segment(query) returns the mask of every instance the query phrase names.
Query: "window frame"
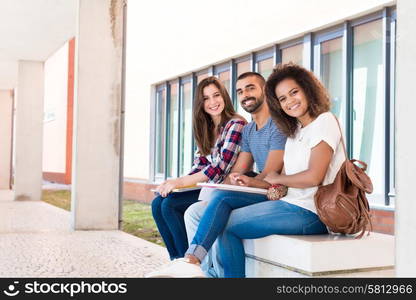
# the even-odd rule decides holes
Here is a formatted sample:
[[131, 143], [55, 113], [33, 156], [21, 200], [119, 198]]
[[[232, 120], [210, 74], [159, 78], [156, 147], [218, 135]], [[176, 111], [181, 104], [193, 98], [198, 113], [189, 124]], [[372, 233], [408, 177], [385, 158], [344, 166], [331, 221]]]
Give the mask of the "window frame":
[[[166, 129], [168, 124], [164, 124], [164, 134], [165, 142], [164, 140], [165, 145], [164, 156], [165, 161], [163, 164], [163, 173], [158, 172], [157, 167], [156, 160], [158, 157], [159, 151], [157, 143], [157, 138], [154, 138], [154, 155], [153, 159], [154, 163], [154, 180], [157, 182], [161, 182], [166, 179], [166, 152], [167, 133]], [[165, 100], [164, 107], [162, 108], [165, 112], [165, 119], [167, 119], [167, 113], [168, 91], [168, 85], [166, 81], [156, 87], [155, 95], [156, 99], [155, 104], [155, 115], [157, 114], [160, 101], [159, 95], [165, 91]], [[154, 130], [156, 136], [158, 133], [158, 121], [157, 116], [154, 120]]]

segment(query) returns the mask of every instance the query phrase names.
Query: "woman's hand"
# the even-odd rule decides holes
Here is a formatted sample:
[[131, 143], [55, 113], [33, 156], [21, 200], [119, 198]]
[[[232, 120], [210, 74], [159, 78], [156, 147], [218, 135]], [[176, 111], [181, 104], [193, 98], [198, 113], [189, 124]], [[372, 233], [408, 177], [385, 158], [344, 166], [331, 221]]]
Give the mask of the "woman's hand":
[[[229, 183], [233, 185], [239, 185], [238, 178], [241, 174], [237, 172], [233, 172], [235, 173], [230, 173], [228, 177], [226, 178], [229, 178]], [[226, 183], [225, 181], [224, 183]]]
[[237, 175], [239, 176], [235, 176], [236, 185], [245, 186], [252, 186], [253, 182], [253, 178], [245, 175]]
[[166, 197], [172, 190], [180, 186], [180, 179], [178, 178], [174, 179], [171, 179], [167, 180], [158, 186], [156, 190], [162, 197]]
[[238, 185], [243, 186], [260, 188], [267, 189], [270, 185], [269, 183], [263, 180], [260, 180], [254, 177], [249, 177], [245, 175], [241, 175], [237, 177], [236, 180], [238, 183]]
[[268, 182], [270, 184], [280, 184], [279, 180], [280, 174], [279, 174], [275, 172], [270, 172], [272, 173], [268, 173], [264, 179], [264, 181]]

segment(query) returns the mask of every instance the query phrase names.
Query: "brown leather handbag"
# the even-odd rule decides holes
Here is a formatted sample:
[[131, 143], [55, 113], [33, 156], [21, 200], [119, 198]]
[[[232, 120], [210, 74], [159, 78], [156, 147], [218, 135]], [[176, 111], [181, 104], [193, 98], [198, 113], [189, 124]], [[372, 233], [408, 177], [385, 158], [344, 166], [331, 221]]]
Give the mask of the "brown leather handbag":
[[[334, 233], [349, 234], [354, 234], [361, 233], [355, 237], [360, 239], [366, 231], [370, 232], [372, 229], [369, 204], [365, 193], [372, 193], [373, 187], [371, 180], [365, 172], [367, 168], [367, 164], [361, 161], [353, 159], [349, 160], [338, 120], [334, 115], [341, 133], [341, 141], [346, 159], [340, 168], [333, 183], [327, 185], [319, 186], [314, 198], [317, 213], [321, 221], [327, 226], [328, 230]], [[356, 163], [361, 165], [360, 167]]]

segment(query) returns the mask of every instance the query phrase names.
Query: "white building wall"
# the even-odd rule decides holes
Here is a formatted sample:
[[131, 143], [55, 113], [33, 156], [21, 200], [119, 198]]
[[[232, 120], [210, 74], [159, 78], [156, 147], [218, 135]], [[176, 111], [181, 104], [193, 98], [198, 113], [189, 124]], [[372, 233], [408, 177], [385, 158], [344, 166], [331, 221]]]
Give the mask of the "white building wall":
[[13, 99], [12, 90], [0, 90], [0, 189], [10, 189], [11, 160], [12, 142], [12, 127], [13, 105]]
[[[0, 89], [6, 90], [7, 89], [13, 89], [17, 86], [18, 66], [18, 62], [16, 61], [6, 61], [0, 60], [0, 75], [1, 73], [0, 80]], [[2, 74], [7, 74], [7, 76], [3, 76], [4, 75]]]
[[44, 106], [43, 141], [43, 172], [49, 172], [64, 173], [66, 165], [66, 133], [68, 86], [68, 43], [66, 43], [58, 50], [45, 62], [44, 69], [45, 75]]
[[416, 166], [414, 132], [414, 112], [416, 109], [416, 104], [414, 101], [414, 75], [416, 71], [416, 63], [414, 59], [416, 44], [414, 37], [416, 33], [416, 22], [415, 18], [416, 2], [412, 0], [399, 0], [397, 7], [398, 24], [397, 35], [397, 57], [396, 78], [397, 82], [396, 91], [396, 160], [396, 189], [397, 193], [396, 204], [395, 225], [396, 247], [396, 277], [416, 277], [416, 261], [415, 257], [416, 249], [416, 220], [414, 214], [416, 207], [414, 187], [414, 173]]
[[355, 18], [394, 4], [396, 1], [378, 0], [346, 0], [342, 1], [322, 0], [288, 0], [229, 1], [213, 0], [205, 3], [189, 0], [180, 0], [174, 1], [155, 0], [151, 1], [128, 1], [127, 36], [126, 99], [126, 117], [124, 171], [125, 177], [145, 179], [149, 179], [150, 165], [149, 161], [152, 85], [174, 77], [194, 71], [266, 46], [292, 39], [305, 33], [338, 24], [345, 20]]

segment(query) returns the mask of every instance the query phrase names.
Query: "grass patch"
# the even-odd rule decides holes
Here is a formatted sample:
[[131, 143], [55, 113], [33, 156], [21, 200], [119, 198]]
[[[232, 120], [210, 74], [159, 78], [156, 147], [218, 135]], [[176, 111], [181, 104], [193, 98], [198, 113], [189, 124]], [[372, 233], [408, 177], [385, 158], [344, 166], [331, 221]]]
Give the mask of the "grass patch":
[[[163, 241], [158, 231], [151, 212], [151, 205], [142, 203], [132, 200], [123, 200], [123, 218], [121, 230], [125, 232], [159, 245], [164, 246]], [[71, 200], [71, 194], [69, 190], [42, 190], [42, 200], [48, 203], [66, 210], [70, 212]]]
[[163, 241], [159, 233], [154, 220], [152, 216], [151, 210], [151, 206], [149, 204], [145, 204], [132, 200], [123, 200], [123, 216], [122, 229], [123, 231], [134, 235], [154, 243], [164, 246]]
[[44, 201], [48, 203], [63, 209], [70, 211], [71, 203], [71, 192], [68, 190], [42, 190], [42, 201]]

